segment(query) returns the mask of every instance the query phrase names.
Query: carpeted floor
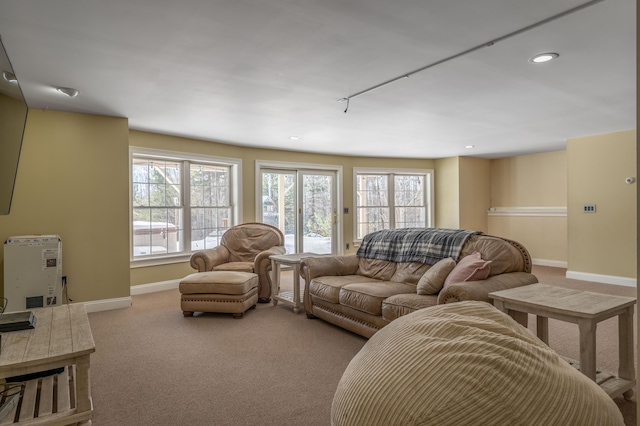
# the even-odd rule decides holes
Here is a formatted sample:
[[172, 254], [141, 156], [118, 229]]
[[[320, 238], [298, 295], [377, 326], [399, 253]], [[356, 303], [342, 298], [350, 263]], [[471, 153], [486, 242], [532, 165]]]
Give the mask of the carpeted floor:
[[[332, 398], [341, 375], [351, 359], [365, 343], [366, 339], [320, 320], [310, 320], [302, 313], [297, 315], [285, 305], [260, 304], [239, 321], [226, 314], [198, 314], [192, 318], [183, 318], [179, 306], [179, 294], [176, 289], [156, 293], [134, 296], [131, 308], [89, 314], [96, 347], [91, 363], [94, 422], [96, 426], [125, 425], [290, 425], [329, 425]], [[617, 369], [617, 321], [608, 320], [598, 324], [598, 368], [608, 371]], [[635, 296], [635, 290], [563, 279], [564, 269], [535, 267], [534, 272], [541, 282], [557, 285], [589, 287], [588, 290]], [[577, 326], [550, 320], [550, 346], [563, 355], [578, 359]], [[628, 425], [636, 425], [636, 397], [632, 401], [616, 400]], [[290, 285], [290, 273], [284, 273], [283, 286]], [[530, 328], [535, 329], [535, 321], [530, 321]]]

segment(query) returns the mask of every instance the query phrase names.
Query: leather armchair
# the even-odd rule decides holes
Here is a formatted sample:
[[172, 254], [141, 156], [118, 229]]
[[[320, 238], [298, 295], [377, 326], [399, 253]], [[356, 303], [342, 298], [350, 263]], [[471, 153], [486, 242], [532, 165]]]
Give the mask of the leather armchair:
[[246, 223], [232, 227], [224, 233], [220, 241], [220, 245], [212, 249], [203, 250], [193, 253], [190, 259], [190, 265], [199, 272], [216, 271], [232, 271], [249, 272], [257, 274], [259, 279], [258, 292], [258, 303], [269, 303], [271, 296], [271, 262], [268, 256], [286, 253], [284, 245], [284, 236], [278, 228], [263, 223]]

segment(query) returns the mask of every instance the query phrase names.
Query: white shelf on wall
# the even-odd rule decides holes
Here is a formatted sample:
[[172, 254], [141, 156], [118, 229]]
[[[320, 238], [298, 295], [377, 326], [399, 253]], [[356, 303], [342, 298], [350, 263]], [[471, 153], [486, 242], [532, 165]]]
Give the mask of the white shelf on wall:
[[491, 207], [488, 211], [488, 216], [519, 216], [542, 217], [567, 217], [567, 208], [562, 206], [558, 206], [556, 207]]

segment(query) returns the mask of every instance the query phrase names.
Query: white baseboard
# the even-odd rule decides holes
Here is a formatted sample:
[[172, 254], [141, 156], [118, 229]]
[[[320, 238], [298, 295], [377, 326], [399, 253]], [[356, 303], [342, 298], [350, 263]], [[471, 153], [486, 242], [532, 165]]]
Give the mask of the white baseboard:
[[566, 271], [566, 278], [573, 279], [582, 280], [586, 281], [617, 285], [629, 287], [637, 287], [637, 279], [633, 278], [614, 276], [597, 274], [580, 272], [572, 271]]
[[132, 295], [137, 295], [156, 292], [161, 291], [169, 290], [178, 288], [180, 280], [176, 278], [175, 280], [171, 280], [153, 283], [131, 286], [130, 293]]
[[131, 297], [123, 297], [121, 298], [109, 299], [93, 301], [83, 302], [88, 313], [92, 312], [96, 312], [116, 309], [127, 308], [131, 307], [132, 301]]
[[83, 302], [88, 313], [115, 309], [128, 308], [132, 306], [132, 300], [131, 296], [137, 295], [178, 288], [179, 280], [171, 280], [162, 282], [132, 286], [130, 289], [130, 296], [119, 298], [100, 300], [95, 301]]
[[532, 261], [533, 265], [546, 266], [551, 267], [564, 268], [566, 269], [568, 265], [566, 261], [560, 261], [541, 259], [532, 259]]

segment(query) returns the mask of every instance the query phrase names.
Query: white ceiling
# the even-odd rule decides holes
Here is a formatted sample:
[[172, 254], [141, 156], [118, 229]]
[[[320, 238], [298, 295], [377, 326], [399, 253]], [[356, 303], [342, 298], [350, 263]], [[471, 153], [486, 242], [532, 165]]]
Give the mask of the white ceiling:
[[[0, 0], [0, 34], [30, 107], [128, 118], [130, 128], [239, 145], [360, 156], [436, 158], [463, 155], [491, 158], [564, 149], [567, 139], [636, 128], [636, 2], [632, 0], [605, 0], [522, 33], [351, 99], [347, 113], [341, 99], [516, 31], [585, 3], [585, 0], [329, 0], [19, 0]], [[550, 63], [533, 65], [527, 59], [541, 52], [558, 52], [561, 57]], [[53, 90], [56, 85], [79, 89], [79, 97], [67, 98]]]

